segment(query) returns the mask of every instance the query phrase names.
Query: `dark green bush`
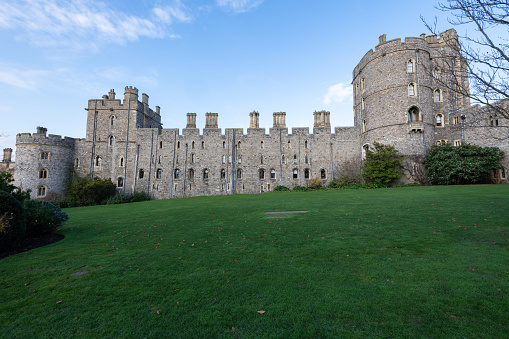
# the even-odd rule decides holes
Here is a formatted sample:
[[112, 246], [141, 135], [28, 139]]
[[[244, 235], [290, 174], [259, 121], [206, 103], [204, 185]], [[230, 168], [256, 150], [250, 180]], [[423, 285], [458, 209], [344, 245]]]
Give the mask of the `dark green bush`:
[[51, 203], [46, 201], [29, 200], [24, 202], [23, 206], [25, 210], [26, 218], [26, 237], [31, 237], [53, 232], [63, 224], [68, 219], [68, 215], [64, 212], [61, 211], [60, 207]]
[[24, 201], [30, 199], [30, 190], [26, 191], [22, 191], [12, 184], [14, 180], [12, 174], [5, 172], [0, 172], [0, 191], [4, 191], [14, 196], [18, 201], [22, 203]]
[[366, 150], [366, 158], [362, 170], [362, 174], [368, 183], [371, 183], [385, 187], [396, 181], [401, 177], [403, 172], [402, 165], [403, 157], [401, 157], [395, 147], [374, 142], [374, 150]]
[[311, 188], [303, 186], [295, 186], [293, 189], [293, 191], [300, 191], [302, 192], [309, 191], [313, 190]]
[[131, 194], [123, 194], [119, 193], [112, 197], [108, 198], [105, 202], [105, 204], [116, 204], [129, 203], [152, 200], [151, 199], [145, 192], [141, 192], [139, 191]]
[[291, 190], [287, 187], [282, 185], [280, 185], [276, 186], [273, 190], [274, 191], [289, 191]]
[[68, 198], [79, 201], [79, 206], [95, 205], [99, 205], [109, 198], [114, 196], [116, 192], [116, 186], [109, 178], [89, 180], [85, 178], [74, 177], [72, 185], [68, 193]]
[[26, 231], [25, 214], [22, 206], [20, 202], [10, 194], [4, 191], [0, 191], [0, 251], [8, 249], [16, 246], [23, 240]]

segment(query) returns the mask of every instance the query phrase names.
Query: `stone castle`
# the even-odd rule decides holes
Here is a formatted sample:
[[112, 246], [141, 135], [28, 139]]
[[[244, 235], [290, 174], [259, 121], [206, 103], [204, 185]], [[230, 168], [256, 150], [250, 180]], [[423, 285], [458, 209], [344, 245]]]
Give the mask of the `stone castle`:
[[[249, 113], [250, 124], [246, 134], [241, 128], [218, 128], [218, 113], [206, 113], [206, 123], [201, 133], [196, 124], [196, 113], [187, 113], [187, 124], [181, 133], [177, 128], [162, 128], [160, 107], [149, 108], [149, 95], [143, 93], [140, 100], [137, 87], [125, 87], [123, 98], [117, 99], [114, 89], [100, 99], [88, 100], [86, 138], [80, 139], [48, 134], [46, 128], [38, 127], [36, 133], [20, 133], [16, 139], [16, 163], [14, 169], [15, 184], [23, 189], [31, 189], [33, 198], [47, 198], [65, 193], [65, 181], [71, 169], [81, 176], [111, 178], [121, 192], [144, 191], [156, 199], [211, 195], [221, 195], [270, 191], [280, 184], [288, 187], [305, 186], [311, 178], [320, 178], [325, 184], [354, 168], [358, 170], [366, 151], [376, 142], [393, 145], [406, 159], [405, 181], [414, 181], [419, 161], [433, 144], [449, 142], [455, 145], [465, 142], [486, 146], [498, 146], [508, 153], [499, 137], [505, 134], [506, 121], [488, 113], [484, 107], [470, 106], [469, 99], [441, 87], [439, 81], [442, 51], [448, 48], [447, 39], [458, 39], [455, 30], [448, 30], [439, 36], [422, 36], [387, 41], [384, 34], [375, 49], [367, 52], [353, 71], [354, 109], [354, 127], [336, 127], [331, 131], [329, 111], [315, 111], [313, 132], [306, 128], [286, 128], [286, 112], [273, 112], [273, 125], [268, 132], [259, 126], [259, 113], [255, 111]], [[463, 60], [459, 55], [448, 55], [457, 62], [458, 71], [464, 69]], [[506, 181], [505, 169], [493, 174], [498, 181]], [[485, 119], [473, 119], [483, 112]], [[503, 166], [509, 165], [506, 157]]]

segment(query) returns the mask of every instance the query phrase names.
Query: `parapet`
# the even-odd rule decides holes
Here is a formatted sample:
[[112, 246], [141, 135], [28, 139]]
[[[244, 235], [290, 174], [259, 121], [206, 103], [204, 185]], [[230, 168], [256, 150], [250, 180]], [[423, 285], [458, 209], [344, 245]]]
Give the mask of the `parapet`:
[[46, 136], [47, 129], [39, 127], [38, 126], [37, 133], [32, 134], [28, 133], [23, 133], [17, 134], [16, 139], [16, 144], [35, 144], [53, 146], [70, 147], [74, 147], [75, 142], [74, 138], [67, 137], [63, 137], [59, 135], [50, 134]]

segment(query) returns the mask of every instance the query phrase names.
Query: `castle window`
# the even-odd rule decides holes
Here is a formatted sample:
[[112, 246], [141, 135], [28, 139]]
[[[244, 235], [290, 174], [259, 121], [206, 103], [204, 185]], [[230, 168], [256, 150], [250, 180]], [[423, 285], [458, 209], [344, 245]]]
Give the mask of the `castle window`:
[[228, 163], [231, 164], [232, 160], [232, 156], [229, 156], [228, 159]]
[[499, 124], [499, 123], [497, 115], [493, 115], [495, 116], [490, 116], [490, 124], [492, 127], [500, 125]]
[[355, 94], [358, 94], [359, 90], [359, 85], [357, 82], [355, 85]]
[[441, 100], [441, 93], [439, 89], [436, 89], [434, 92], [434, 101], [436, 102], [440, 102]]
[[364, 98], [361, 98], [361, 109], [365, 109], [365, 102]]
[[46, 160], [49, 159], [49, 152], [41, 152], [41, 158], [42, 160]]
[[203, 179], [208, 179], [209, 175], [209, 173], [208, 169], [204, 169], [203, 174]]
[[158, 157], [158, 164], [161, 164], [162, 157], [160, 154]]
[[411, 96], [415, 96], [415, 85], [412, 83], [408, 85], [408, 95]]
[[242, 170], [241, 169], [237, 169], [237, 178], [240, 179], [242, 178]]
[[159, 148], [162, 149], [163, 147], [163, 143], [161, 140], [159, 143]]
[[192, 141], [192, 149], [195, 149], [195, 141]]
[[434, 79], [438, 79], [438, 68], [434, 68], [433, 71], [433, 75]]
[[446, 144], [447, 141], [442, 139], [443, 140], [436, 140], [436, 145], [439, 146]]
[[203, 140], [201, 143], [201, 148], [204, 149], [204, 144], [205, 144]]
[[161, 179], [162, 177], [162, 169], [157, 169], [156, 174], [156, 179]]
[[39, 186], [37, 190], [37, 197], [45, 197], [46, 195], [46, 187], [44, 186]]
[[414, 71], [414, 64], [413, 60], [409, 60], [407, 63], [407, 73], [413, 73]]
[[321, 171], [320, 175], [321, 179], [326, 179], [327, 175], [326, 177], [326, 171], [325, 169], [321, 169]]
[[309, 162], [309, 160], [308, 155], [305, 155], [305, 164], [308, 164]]
[[144, 177], [144, 171], [145, 170], [141, 169], [139, 171], [139, 179], [143, 179]]
[[179, 155], [176, 155], [176, 162], [178, 165], [179, 161]]
[[174, 170], [174, 179], [179, 179], [180, 173], [179, 169], [178, 168]]
[[453, 120], [453, 124], [456, 125], [459, 123], [459, 117], [454, 117]]
[[238, 149], [242, 148], [241, 147], [241, 143], [239, 140], [238, 145]]
[[305, 149], [308, 149], [308, 142], [306, 139], [305, 144]]
[[194, 179], [195, 175], [195, 173], [194, 169], [190, 169], [189, 172], [189, 179], [192, 179], [190, 180]]
[[120, 167], [123, 167], [124, 165], [124, 159], [122, 156], [120, 159]]
[[408, 122], [411, 123], [418, 122], [419, 120], [419, 111], [417, 107], [412, 107], [408, 112]]
[[114, 142], [114, 138], [113, 136], [109, 136], [108, 142], [109, 146], [113, 146]]
[[111, 117], [110, 115], [110, 127], [114, 127], [115, 126], [115, 122], [116, 118], [113, 114]]
[[97, 156], [96, 158], [95, 165], [99, 167], [100, 165], [101, 167], [101, 160], [102, 160], [100, 156]]
[[285, 164], [285, 155], [282, 155], [281, 158], [281, 163], [284, 164]]
[[362, 132], [366, 132], [366, 120], [363, 120], [362, 125]]
[[195, 161], [195, 154], [191, 154], [191, 163], [194, 163]]
[[46, 179], [48, 177], [48, 173], [47, 169], [43, 168], [45, 169], [41, 169], [39, 173], [39, 178], [42, 179]]
[[75, 158], [74, 162], [74, 166], [77, 167], [79, 167], [79, 158]]
[[297, 169], [293, 169], [293, 179], [298, 179], [298, 171]]
[[365, 79], [363, 78], [361, 78], [361, 87], [360, 85], [362, 91], [363, 90], [365, 89]]
[[260, 164], [263, 164], [263, 156], [264, 155], [260, 156]]
[[297, 164], [297, 157], [295, 154], [293, 158], [293, 163], [296, 164]]
[[264, 169], [259, 169], [259, 179], [264, 179], [265, 177], [265, 173]]
[[310, 175], [310, 173], [309, 169], [305, 169], [304, 172], [304, 177], [305, 179], [309, 179]]
[[177, 149], [180, 149], [181, 144], [180, 141], [177, 141]]
[[442, 127], [443, 125], [443, 118], [442, 114], [437, 114], [436, 119], [436, 126], [438, 127]]
[[224, 140], [222, 143], [223, 150], [224, 149], [226, 148], [226, 144]]
[[220, 177], [221, 179], [225, 179], [226, 175], [226, 173], [225, 169], [221, 169], [220, 173]]
[[122, 177], [119, 177], [117, 180], [117, 187], [123, 187], [124, 185], [124, 181]]
[[263, 149], [264, 147], [264, 141], [261, 141], [260, 144], [260, 148]]
[[222, 157], [222, 164], [225, 164], [226, 162], [226, 157], [224, 154]]
[[238, 158], [238, 164], [241, 164], [242, 162], [242, 160], [240, 156]]
[[270, 172], [270, 178], [272, 179], [276, 179], [276, 173], [275, 169], [271, 169]]
[[290, 150], [291, 146], [291, 142], [289, 139], [288, 143], [288, 147]]

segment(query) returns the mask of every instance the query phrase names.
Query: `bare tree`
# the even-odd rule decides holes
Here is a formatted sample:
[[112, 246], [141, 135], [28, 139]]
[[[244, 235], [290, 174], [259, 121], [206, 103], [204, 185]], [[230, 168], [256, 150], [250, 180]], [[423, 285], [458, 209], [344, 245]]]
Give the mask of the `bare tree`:
[[[483, 0], [450, 0], [445, 3], [439, 3], [437, 9], [449, 13], [453, 16], [447, 21], [454, 26], [466, 25], [474, 28], [476, 34], [456, 38], [446, 39], [447, 48], [444, 48], [440, 63], [440, 76], [436, 76], [436, 70], [431, 70], [435, 78], [442, 86], [470, 99], [475, 103], [487, 105], [493, 112], [509, 120], [509, 112], [508, 105], [500, 104], [500, 100], [509, 99], [509, 47], [508, 43], [509, 31], [509, 1]], [[428, 23], [422, 18], [426, 26], [433, 34], [437, 35], [437, 18], [432, 25]], [[459, 62], [453, 55], [460, 55], [463, 62]]]

